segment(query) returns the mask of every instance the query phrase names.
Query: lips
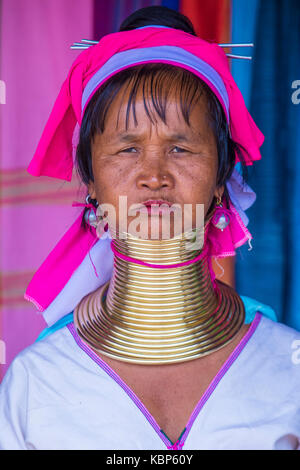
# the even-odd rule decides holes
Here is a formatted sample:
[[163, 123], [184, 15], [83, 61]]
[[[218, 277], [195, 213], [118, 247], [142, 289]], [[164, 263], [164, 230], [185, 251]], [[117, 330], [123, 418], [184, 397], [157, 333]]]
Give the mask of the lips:
[[150, 199], [148, 200], [143, 202], [140, 207], [142, 212], [146, 210], [149, 215], [160, 215], [165, 214], [170, 212], [170, 208], [172, 205], [172, 203], [168, 201], [159, 199], [159, 200]]
[[142, 204], [146, 206], [146, 207], [150, 207], [154, 205], [159, 206], [163, 205], [168, 205], [169, 207], [173, 204], [168, 201], [164, 200], [148, 200], [142, 203]]

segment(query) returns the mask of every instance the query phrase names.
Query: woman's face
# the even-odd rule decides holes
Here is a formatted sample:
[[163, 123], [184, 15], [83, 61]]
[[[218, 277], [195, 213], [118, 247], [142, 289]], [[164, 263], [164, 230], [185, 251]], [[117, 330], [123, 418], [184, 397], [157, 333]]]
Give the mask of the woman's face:
[[[113, 102], [109, 109], [105, 123], [105, 131], [101, 134], [96, 134], [91, 146], [94, 181], [89, 184], [89, 194], [99, 202], [112, 205], [116, 212], [116, 230], [124, 230], [124, 218], [127, 223], [127, 231], [133, 233], [132, 227], [136, 227], [140, 238], [170, 238], [184, 231], [184, 204], [190, 204], [190, 227], [194, 228], [199, 225], [196, 208], [198, 204], [203, 204], [205, 216], [215, 196], [222, 196], [223, 188], [216, 188], [218, 161], [216, 141], [208, 122], [206, 98], [203, 94], [193, 108], [190, 117], [190, 126], [187, 125], [181, 113], [178, 98], [174, 94], [169, 96], [166, 112], [166, 125], [158, 117], [152, 123], [146, 112], [141, 91], [137, 93], [135, 108], [136, 112], [136, 123], [131, 109], [127, 131], [125, 125], [128, 93], [127, 89], [124, 95], [120, 92]], [[147, 209], [129, 215], [123, 207], [119, 215], [120, 196], [126, 196], [127, 208], [134, 204], [133, 208], [148, 201]], [[181, 215], [175, 225], [175, 217], [169, 215], [170, 209], [159, 210], [159, 201], [165, 201], [182, 209]], [[162, 224], [170, 219], [169, 236], [166, 236]], [[150, 216], [152, 202], [158, 201]], [[137, 226], [139, 213], [141, 224]], [[122, 227], [120, 217], [123, 217]], [[156, 227], [153, 232], [153, 222]], [[180, 218], [180, 230], [178, 223]]]

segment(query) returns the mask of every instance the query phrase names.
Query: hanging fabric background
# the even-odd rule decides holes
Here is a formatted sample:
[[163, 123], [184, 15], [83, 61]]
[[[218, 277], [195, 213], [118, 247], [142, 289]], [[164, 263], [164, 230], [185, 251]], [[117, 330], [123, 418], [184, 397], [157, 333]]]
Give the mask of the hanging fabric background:
[[31, 303], [24, 300], [24, 292], [34, 273], [73, 221], [77, 211], [71, 207], [72, 201], [77, 199], [80, 186], [76, 176], [71, 183], [56, 181], [48, 177], [35, 178], [28, 174], [26, 169], [31, 159], [55, 99], [75, 56], [69, 47], [75, 38], [93, 35], [93, 0], [87, 0], [25, 0], [1, 0], [0, 31], [0, 80], [5, 83], [5, 98], [0, 105], [0, 293], [0, 380], [16, 354], [34, 341], [46, 324]]
[[300, 204], [300, 103], [296, 103], [296, 90], [292, 86], [296, 80], [300, 90], [300, 3], [296, 0], [249, 0], [245, 2], [233, 0], [233, 42], [246, 41], [255, 42], [254, 57], [252, 65], [233, 62], [233, 73], [246, 98], [249, 109], [257, 124], [266, 137], [262, 149], [262, 160], [256, 163], [249, 173], [249, 183], [257, 194], [257, 202], [246, 212], [250, 219], [249, 228], [253, 236], [253, 251], [248, 252], [243, 246], [237, 256], [236, 287], [239, 293], [253, 297], [269, 305], [275, 310], [279, 320], [295, 328], [300, 330], [300, 228], [299, 224]]

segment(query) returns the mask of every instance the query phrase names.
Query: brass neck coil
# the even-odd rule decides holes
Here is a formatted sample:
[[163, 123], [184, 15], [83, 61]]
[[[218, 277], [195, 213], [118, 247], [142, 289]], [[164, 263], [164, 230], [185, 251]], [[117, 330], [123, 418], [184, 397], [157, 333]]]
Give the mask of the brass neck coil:
[[[130, 262], [115, 256], [112, 276], [110, 280], [94, 292], [83, 298], [74, 311], [74, 321], [79, 335], [93, 349], [107, 356], [123, 361], [142, 364], [166, 364], [187, 361], [206, 355], [221, 348], [231, 341], [244, 323], [245, 314], [243, 302], [232, 288], [218, 281], [213, 286], [207, 256], [194, 263], [180, 267], [159, 269]], [[152, 264], [171, 265], [194, 259], [200, 251], [186, 250], [185, 237], [177, 237], [167, 240], [141, 240], [128, 234], [126, 239], [114, 239], [116, 250], [126, 256]]]

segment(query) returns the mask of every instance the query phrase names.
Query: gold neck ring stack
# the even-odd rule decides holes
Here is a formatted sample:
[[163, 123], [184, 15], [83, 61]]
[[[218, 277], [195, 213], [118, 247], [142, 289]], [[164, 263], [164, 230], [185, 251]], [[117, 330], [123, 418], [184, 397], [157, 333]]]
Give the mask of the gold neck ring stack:
[[[201, 251], [187, 250], [185, 235], [166, 240], [144, 240], [127, 234], [126, 238], [116, 238], [112, 241], [115, 251], [113, 272], [110, 280], [95, 291], [83, 298], [74, 311], [74, 322], [79, 336], [94, 350], [106, 356], [122, 361], [139, 364], [165, 364], [178, 363], [195, 359], [209, 354], [223, 347], [231, 341], [243, 325], [245, 318], [244, 304], [234, 289], [219, 281], [212, 282], [208, 257], [199, 255]], [[176, 267], [156, 268], [151, 265], [180, 265]], [[144, 265], [138, 264], [139, 259], [143, 261]], [[133, 258], [138, 262], [126, 260]], [[196, 262], [190, 261], [198, 257]], [[192, 264], [185, 264], [188, 260]]]

